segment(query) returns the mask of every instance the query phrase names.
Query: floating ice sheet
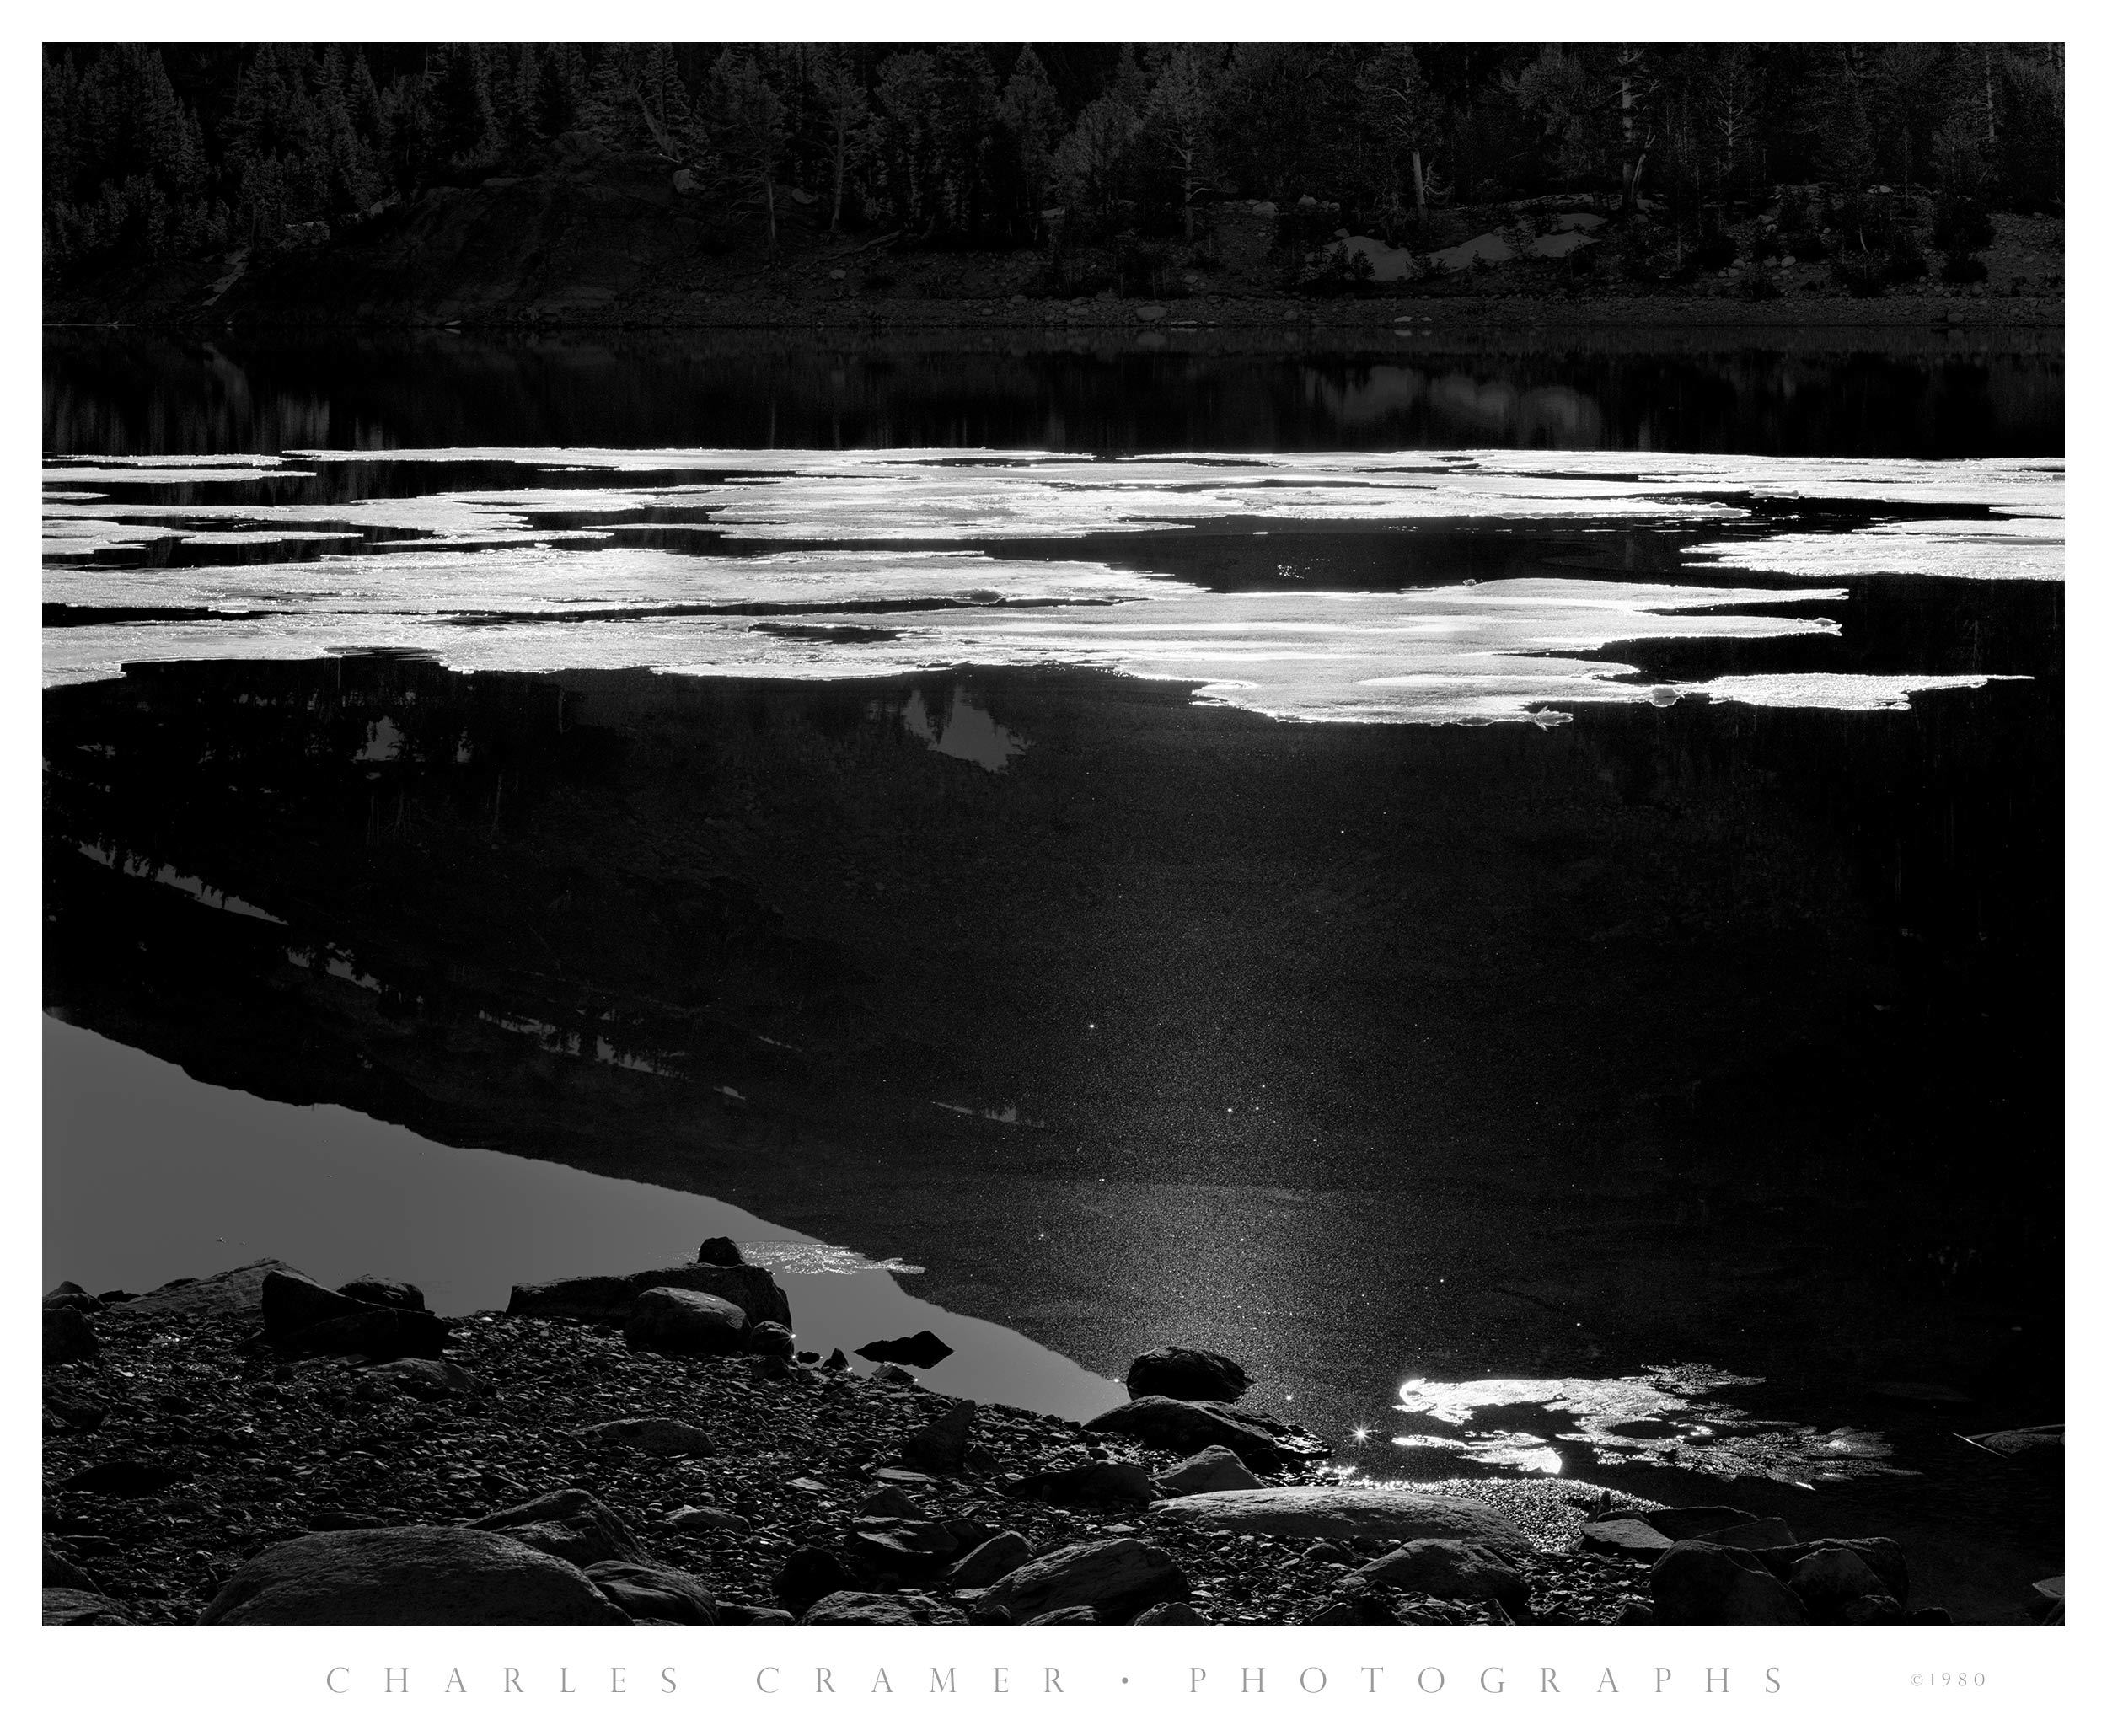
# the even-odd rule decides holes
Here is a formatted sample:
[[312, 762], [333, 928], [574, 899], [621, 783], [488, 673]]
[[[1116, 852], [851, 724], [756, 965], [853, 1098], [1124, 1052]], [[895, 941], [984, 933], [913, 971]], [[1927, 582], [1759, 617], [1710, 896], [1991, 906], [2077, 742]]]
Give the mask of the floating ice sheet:
[[99, 624], [46, 635], [46, 679], [51, 683], [106, 678], [130, 661], [314, 656], [332, 650], [416, 646], [452, 668], [518, 671], [638, 667], [694, 675], [827, 678], [887, 676], [965, 667], [1081, 666], [1197, 685], [1201, 698], [1291, 721], [1450, 722], [1520, 718], [1536, 706], [1589, 702], [1659, 703], [1656, 687], [1631, 683], [1634, 666], [1590, 655], [1617, 642], [1666, 638], [1738, 640], [1836, 633], [1828, 619], [1720, 611], [1836, 599], [1839, 592], [1735, 590], [1560, 577], [1504, 581], [1394, 593], [1211, 594], [1162, 585], [1139, 601], [826, 613], [827, 636], [785, 636], [780, 617], [646, 613], [478, 621], [376, 608], [306, 611], [218, 620]]
[[[1263, 455], [1188, 453], [1113, 461], [1049, 453], [918, 449], [850, 453], [488, 448], [295, 455], [301, 465], [415, 466], [512, 465], [521, 484], [345, 501], [193, 505], [46, 499], [47, 601], [94, 609], [255, 615], [250, 620], [107, 623], [46, 634], [47, 680], [98, 679], [131, 661], [207, 656], [302, 657], [335, 649], [415, 646], [459, 669], [646, 668], [698, 674], [839, 678], [1064, 662], [1193, 683], [1202, 699], [1286, 719], [1416, 722], [1560, 718], [1564, 705], [1713, 699], [1760, 705], [1898, 710], [1917, 691], [1982, 684], [1981, 676], [1791, 674], [1642, 684], [1604, 649], [1641, 639], [1834, 635], [1835, 624], [1777, 612], [1844, 593], [1538, 577], [1386, 593], [1209, 594], [1119, 563], [1009, 558], [1010, 544], [1230, 520], [1353, 524], [1555, 522], [1734, 528], [1696, 551], [1703, 564], [1823, 579], [1899, 570], [2050, 577], [2061, 571], [2061, 463], [2046, 461], [1914, 462], [1524, 450]], [[1992, 514], [1763, 535], [1779, 500]], [[174, 537], [196, 544], [287, 544], [285, 560], [152, 568], [88, 565], [99, 555]], [[719, 544], [643, 548], [621, 543], [684, 530], [749, 548], [764, 539], [819, 547], [747, 555]], [[294, 474], [273, 460], [226, 459], [238, 475]], [[99, 459], [50, 469], [56, 479], [128, 468]], [[141, 469], [180, 480], [182, 462]]]
[[1967, 579], [2061, 581], [2065, 575], [2065, 541], [2061, 519], [2026, 517], [1972, 520], [1916, 520], [1837, 533], [1782, 533], [1759, 540], [1705, 544], [1686, 549], [1686, 559], [1731, 569], [1800, 576], [1837, 577], [1884, 575], [1918, 575]]

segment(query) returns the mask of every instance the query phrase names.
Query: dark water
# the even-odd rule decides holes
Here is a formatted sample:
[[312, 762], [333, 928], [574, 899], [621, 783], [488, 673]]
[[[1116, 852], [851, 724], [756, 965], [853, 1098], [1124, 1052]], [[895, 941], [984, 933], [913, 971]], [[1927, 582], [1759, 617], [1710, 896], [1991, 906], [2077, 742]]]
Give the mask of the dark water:
[[[2061, 1414], [2061, 585], [1877, 573], [1842, 580], [1835, 636], [1620, 644], [1641, 682], [1804, 671], [2023, 676], [1880, 711], [1727, 705], [1577, 705], [1564, 727], [1295, 723], [1190, 699], [1191, 685], [1055, 665], [809, 680], [679, 677], [615, 667], [463, 672], [421, 656], [221, 654], [46, 691], [46, 1002], [76, 1025], [271, 1103], [338, 1105], [438, 1142], [723, 1200], [797, 1234], [927, 1268], [903, 1288], [1114, 1375], [1149, 1342], [1211, 1344], [1246, 1362], [1268, 1403], [1345, 1439], [1371, 1475], [1424, 1475], [1551, 1449], [1567, 1472], [1669, 1499], [1719, 1495], [1836, 1534], [1903, 1536], [1928, 1590], [1970, 1619], [2004, 1619], [2061, 1559], [2060, 1507], [1954, 1435]], [[1675, 424], [1737, 450], [2060, 453], [2060, 359], [1541, 356], [1406, 363], [1393, 356], [783, 355], [390, 347], [212, 357], [124, 341], [94, 354], [72, 340], [51, 351], [46, 440], [60, 451], [565, 442], [820, 444], [855, 440], [1289, 447], [1464, 440], [1433, 390], [1360, 424], [1338, 394], [1398, 368], [1587, 399], [1602, 447]], [[1257, 584], [1354, 592], [1574, 568], [1627, 582], [1681, 573], [1687, 534], [1488, 522], [1351, 533], [1319, 522], [1204, 534], [1067, 536], [1028, 555], [1134, 561], [1223, 593]], [[1602, 1438], [1468, 1439], [1393, 1409], [1402, 1381], [1631, 1380], [1671, 1366], [1764, 1382], [1719, 1394], [1743, 1409], [1683, 1462]], [[1863, 1461], [1823, 1461], [1820, 1440], [1870, 1444]], [[1882, 1389], [1957, 1388], [1948, 1411]]]
[[1155, 350], [1129, 336], [1089, 345], [1042, 339], [635, 335], [494, 345], [453, 337], [275, 343], [229, 336], [208, 342], [58, 331], [46, 338], [43, 443], [51, 453], [273, 452], [296, 447], [567, 445], [812, 447], [966, 446], [1094, 452], [1367, 450], [1418, 447], [1525, 447], [1940, 458], [2061, 455], [2064, 449], [2061, 334], [1870, 334], [1820, 343], [1757, 335], [1686, 340], [1672, 349], [1545, 347], [1558, 340], [1473, 341], [1438, 333], [1381, 339], [1349, 354], [1324, 348], [1327, 339], [1169, 333]]

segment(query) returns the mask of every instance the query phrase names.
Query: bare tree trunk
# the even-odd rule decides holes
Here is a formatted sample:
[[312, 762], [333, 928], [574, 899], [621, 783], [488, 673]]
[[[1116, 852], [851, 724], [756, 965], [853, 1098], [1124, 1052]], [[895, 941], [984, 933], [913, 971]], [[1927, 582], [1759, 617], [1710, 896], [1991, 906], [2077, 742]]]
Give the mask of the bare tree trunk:
[[764, 163], [762, 172], [767, 217], [769, 255], [772, 260], [777, 254], [777, 228], [772, 163]]
[[1427, 221], [1428, 201], [1425, 171], [1422, 150], [1416, 147], [1411, 153], [1415, 188], [1415, 201], [1421, 233], [1421, 239], [1424, 239]]
[[845, 120], [838, 118], [834, 142], [833, 200], [828, 229], [829, 235], [836, 232], [839, 219], [844, 194], [847, 132]]

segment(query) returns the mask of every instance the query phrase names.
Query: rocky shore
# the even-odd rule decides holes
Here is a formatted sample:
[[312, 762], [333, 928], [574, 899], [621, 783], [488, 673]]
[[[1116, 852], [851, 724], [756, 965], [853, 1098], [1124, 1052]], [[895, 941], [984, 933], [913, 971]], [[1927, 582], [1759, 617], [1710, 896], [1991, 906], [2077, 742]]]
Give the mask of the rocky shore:
[[[1084, 1423], [929, 1393], [903, 1360], [855, 1372], [839, 1347], [800, 1347], [780, 1287], [716, 1238], [680, 1267], [517, 1287], [507, 1310], [443, 1320], [409, 1283], [365, 1277], [332, 1290], [275, 1260], [135, 1295], [62, 1285], [45, 1298], [43, 1583], [46, 1625], [1359, 1625], [1943, 1623], [1943, 1610], [1911, 1609], [1902, 1551], [1889, 1539], [1797, 1540], [1779, 1519], [1724, 1507], [1665, 1508], [1584, 1484], [1539, 1478], [1397, 1486], [1355, 1482], [1325, 1444], [1247, 1401], [1247, 1377], [1227, 1358], [1178, 1347], [1143, 1352], [1128, 1373], [1129, 1402]], [[925, 1334], [857, 1351], [935, 1364], [946, 1348]]]

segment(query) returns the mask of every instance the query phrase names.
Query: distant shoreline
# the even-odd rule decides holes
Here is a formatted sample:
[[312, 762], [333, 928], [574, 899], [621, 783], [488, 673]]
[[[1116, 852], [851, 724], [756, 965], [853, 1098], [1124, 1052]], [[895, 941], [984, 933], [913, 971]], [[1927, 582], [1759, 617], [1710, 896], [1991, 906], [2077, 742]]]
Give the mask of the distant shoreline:
[[658, 330], [801, 331], [831, 335], [934, 330], [1155, 337], [1169, 344], [1192, 333], [1277, 331], [1286, 326], [1326, 334], [1387, 335], [1407, 325], [1435, 335], [1489, 330], [1509, 335], [1713, 334], [1790, 339], [1861, 333], [1935, 332], [1959, 335], [2063, 333], [2064, 297], [1975, 298], [1925, 296], [1865, 301], [1825, 297], [1788, 303], [1749, 303], [1716, 297], [1421, 297], [1354, 300], [1255, 294], [1159, 301], [1129, 299], [981, 301], [940, 297], [764, 301], [730, 294], [613, 308], [533, 308], [437, 307], [345, 311], [309, 308], [275, 312], [249, 307], [216, 319], [201, 309], [98, 317], [94, 308], [54, 308], [44, 328], [174, 333], [441, 330], [488, 336]]

